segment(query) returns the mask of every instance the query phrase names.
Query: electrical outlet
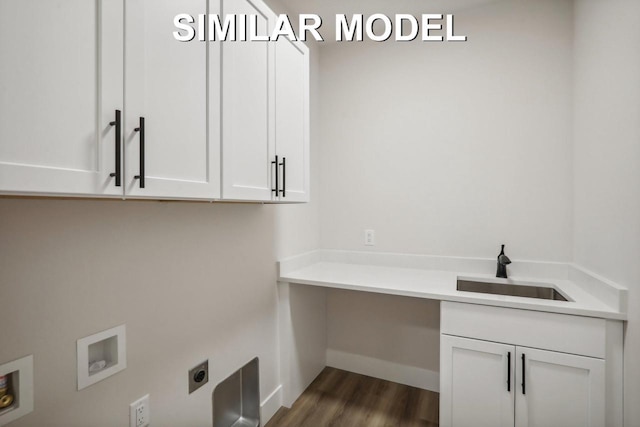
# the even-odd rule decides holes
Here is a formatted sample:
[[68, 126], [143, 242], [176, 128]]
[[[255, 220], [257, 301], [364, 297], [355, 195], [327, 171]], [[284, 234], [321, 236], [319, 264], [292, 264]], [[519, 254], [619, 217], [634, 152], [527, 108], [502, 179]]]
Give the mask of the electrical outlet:
[[367, 246], [374, 246], [375, 244], [375, 230], [370, 229], [366, 229], [365, 232], [365, 239], [364, 244]]
[[130, 404], [130, 427], [146, 427], [150, 425], [150, 414], [149, 395], [145, 395], [145, 396]]
[[199, 365], [193, 368], [188, 372], [189, 387], [189, 395], [195, 391], [204, 385], [208, 382], [208, 360], [206, 360]]

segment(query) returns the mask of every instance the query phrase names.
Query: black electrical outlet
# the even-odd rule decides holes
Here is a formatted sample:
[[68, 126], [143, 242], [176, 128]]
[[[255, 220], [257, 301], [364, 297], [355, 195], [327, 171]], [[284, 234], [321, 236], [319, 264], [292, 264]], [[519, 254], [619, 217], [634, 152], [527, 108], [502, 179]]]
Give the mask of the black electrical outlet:
[[194, 376], [194, 381], [198, 383], [202, 382], [205, 378], [206, 378], [207, 374], [205, 370], [201, 369], [196, 372]]
[[189, 395], [195, 391], [202, 386], [208, 382], [208, 360], [203, 362], [197, 366], [189, 370]]

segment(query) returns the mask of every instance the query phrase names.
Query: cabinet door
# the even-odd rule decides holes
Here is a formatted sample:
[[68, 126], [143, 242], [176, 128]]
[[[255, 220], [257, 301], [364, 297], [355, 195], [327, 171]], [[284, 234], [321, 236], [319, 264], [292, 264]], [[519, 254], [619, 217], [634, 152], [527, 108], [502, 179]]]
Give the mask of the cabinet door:
[[[212, 73], [208, 76], [208, 42], [196, 39], [190, 42], [180, 42], [174, 39], [174, 17], [184, 12], [197, 20], [198, 15], [207, 13], [207, 0], [125, 0], [126, 27], [125, 92], [125, 124], [126, 168], [125, 183], [127, 197], [145, 198], [218, 199], [220, 190], [219, 123], [216, 118], [219, 111], [219, 42], [211, 43], [211, 61]], [[212, 1], [213, 13], [219, 13], [216, 2]], [[208, 106], [214, 120], [208, 124]], [[143, 127], [140, 118], [145, 118]], [[207, 84], [208, 77], [212, 80]]]
[[604, 382], [605, 360], [541, 350], [517, 347], [516, 386], [516, 427], [547, 427], [551, 426], [574, 427], [601, 427], [605, 426]]
[[512, 427], [514, 423], [514, 367], [515, 347], [502, 344], [445, 335], [441, 335], [440, 386], [440, 427]]
[[[267, 201], [272, 200], [272, 177], [275, 173], [274, 128], [275, 112], [273, 91], [274, 83], [274, 43], [262, 41], [226, 41], [222, 45], [222, 198], [233, 200], [250, 200]], [[267, 36], [273, 24], [273, 14], [262, 2], [255, 0], [222, 0], [222, 16], [233, 14], [240, 19], [241, 14], [246, 16], [255, 15], [257, 19], [257, 34]]]
[[293, 42], [286, 38], [280, 38], [275, 47], [276, 81], [275, 89], [276, 103], [276, 151], [282, 164], [279, 175], [280, 180], [278, 200], [285, 202], [304, 202], [309, 200], [309, 50], [302, 42]]
[[123, 6], [121, 0], [88, 1], [84, 0], [1, 0], [0, 5], [0, 125], [0, 193], [87, 195], [91, 196], [122, 195], [122, 187], [116, 187], [116, 179], [109, 174], [116, 172], [116, 165], [122, 158], [116, 158], [117, 127], [109, 124], [115, 120], [115, 110], [122, 110], [123, 26]]

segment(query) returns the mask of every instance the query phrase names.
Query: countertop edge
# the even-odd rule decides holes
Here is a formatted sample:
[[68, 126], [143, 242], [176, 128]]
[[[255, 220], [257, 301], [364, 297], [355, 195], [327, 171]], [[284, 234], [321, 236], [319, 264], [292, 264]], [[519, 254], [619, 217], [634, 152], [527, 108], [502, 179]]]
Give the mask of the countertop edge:
[[[394, 288], [379, 286], [373, 286], [363, 283], [345, 282], [337, 280], [328, 281], [324, 280], [319, 280], [296, 273], [314, 264], [308, 265], [299, 270], [291, 271], [278, 277], [278, 282], [290, 283], [335, 289], [358, 291], [417, 298], [439, 300], [507, 308], [513, 308], [534, 311], [600, 318], [610, 320], [627, 321], [627, 313], [610, 310], [601, 310], [586, 308], [557, 307], [538, 304], [534, 301], [530, 302], [524, 301], [505, 301], [479, 297], [472, 295], [467, 296], [455, 295], [434, 291], [418, 291], [410, 289]], [[447, 273], [468, 275], [468, 273], [447, 272]]]

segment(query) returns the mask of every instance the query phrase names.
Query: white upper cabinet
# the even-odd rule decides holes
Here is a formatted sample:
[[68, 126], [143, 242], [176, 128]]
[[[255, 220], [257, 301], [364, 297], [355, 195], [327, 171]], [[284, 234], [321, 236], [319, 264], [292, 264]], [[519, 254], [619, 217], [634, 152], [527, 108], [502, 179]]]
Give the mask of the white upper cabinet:
[[[309, 200], [309, 50], [304, 44], [281, 37], [278, 41], [222, 42], [222, 170], [222, 199], [239, 200], [295, 202], [304, 202]], [[274, 24], [275, 16], [265, 4], [258, 0], [223, 0], [223, 14], [241, 14], [247, 16], [256, 15], [258, 35], [269, 35]]]
[[[258, 41], [244, 42], [226, 41], [222, 46], [222, 198], [230, 200], [246, 200], [267, 201], [272, 200], [272, 184], [275, 185], [275, 155], [275, 130], [273, 125], [275, 118], [274, 86], [275, 82], [274, 43]], [[274, 13], [261, 1], [251, 0], [222, 0], [222, 15], [233, 14], [256, 15], [258, 35], [268, 35], [274, 23]]]
[[551, 426], [574, 427], [605, 427], [605, 360], [528, 348], [517, 347], [517, 390], [515, 427], [544, 427]]
[[276, 44], [275, 51], [276, 77], [275, 92], [276, 106], [275, 104], [276, 120], [275, 126], [276, 150], [279, 160], [278, 200], [285, 202], [304, 202], [309, 201], [309, 50], [302, 42], [293, 42], [286, 38], [280, 38]]
[[[270, 36], [276, 16], [261, 0], [1, 0], [0, 11], [0, 194], [35, 195], [64, 195], [162, 199], [303, 202], [309, 199], [309, 57], [306, 45], [283, 38], [276, 42], [262, 41], [200, 40], [200, 30], [192, 41], [177, 41], [173, 32], [187, 31], [175, 26], [176, 15], [192, 16], [195, 22], [183, 22], [197, 29], [200, 17], [211, 15], [246, 17], [247, 32]], [[239, 21], [234, 30], [244, 31]], [[27, 32], [23, 23], [31, 23]]]
[[[220, 197], [219, 152], [219, 42], [212, 42], [210, 47], [211, 63], [207, 64], [209, 43], [196, 39], [190, 42], [178, 42], [173, 36], [175, 16], [183, 12], [194, 17], [207, 13], [207, 0], [125, 0], [126, 27], [125, 32], [125, 105], [124, 136], [126, 167], [124, 183], [127, 197], [198, 199], [211, 199]], [[209, 13], [220, 13], [217, 9]], [[211, 84], [206, 84], [209, 77]]]
[[118, 196], [123, 194], [123, 186], [117, 187], [115, 173], [120, 172], [121, 158], [115, 145], [122, 139], [117, 133], [118, 126], [109, 124], [116, 120], [116, 110], [123, 110], [123, 0], [88, 1], [84, 0], [1, 0], [0, 5], [0, 125], [0, 194], [47, 194], [101, 196]]

